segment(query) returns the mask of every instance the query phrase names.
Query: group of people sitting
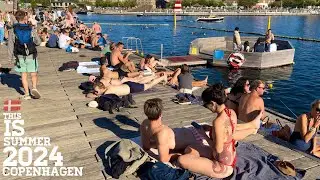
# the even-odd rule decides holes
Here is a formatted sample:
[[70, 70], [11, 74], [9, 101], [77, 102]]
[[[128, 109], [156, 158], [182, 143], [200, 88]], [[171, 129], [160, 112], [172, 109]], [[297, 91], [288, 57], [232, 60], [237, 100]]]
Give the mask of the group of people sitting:
[[[147, 100], [144, 105], [144, 112], [147, 117], [142, 123], [140, 128], [142, 148], [162, 162], [170, 162], [177, 166], [187, 169], [193, 172], [215, 178], [224, 178], [230, 176], [233, 172], [236, 163], [237, 157], [236, 149], [237, 141], [245, 138], [249, 135], [257, 133], [258, 129], [265, 124], [264, 103], [262, 97], [265, 89], [265, 85], [261, 80], [256, 80], [250, 83], [247, 79], [242, 78], [237, 81], [229, 93], [221, 83], [215, 84], [204, 90], [202, 94], [202, 99], [205, 106], [218, 116], [209, 124], [195, 125], [188, 127], [176, 128], [172, 129], [163, 123], [163, 107], [162, 100], [158, 98]], [[314, 155], [320, 157], [320, 146], [315, 137], [320, 125], [320, 100], [317, 100], [311, 104], [311, 112], [300, 116], [297, 120], [294, 130], [289, 141], [299, 149], [310, 152]], [[154, 154], [151, 148], [157, 149], [159, 154]]]
[[164, 84], [168, 84], [177, 88], [184, 93], [192, 93], [192, 88], [205, 86], [207, 83], [207, 79], [200, 81], [195, 81], [190, 71], [189, 67], [185, 64], [173, 71], [167, 70], [163, 68], [161, 70], [157, 70], [156, 65], [164, 66], [161, 62], [157, 61], [152, 55], [148, 55], [140, 60], [138, 67], [129, 59], [130, 51], [123, 55], [122, 52], [124, 47], [123, 43], [120, 42], [116, 43], [111, 43], [109, 47], [110, 51], [106, 52], [102, 52], [100, 72], [100, 77], [92, 76], [89, 77], [89, 81], [94, 82], [94, 93], [87, 94], [87, 97], [91, 98], [106, 94], [115, 94], [119, 96], [127, 95], [131, 93], [138, 93], [146, 90], [161, 82]]
[[250, 47], [250, 45], [249, 41], [245, 41], [242, 45], [239, 29], [239, 27], [236, 27], [234, 31], [233, 40], [233, 49], [234, 51], [253, 52], [272, 52], [277, 51], [277, 45], [275, 42], [274, 34], [273, 34], [271, 29], [268, 29], [265, 35], [265, 37], [263, 41], [259, 38], [258, 39], [255, 43], [253, 47]]
[[[68, 51], [76, 52], [80, 49], [85, 48], [97, 51], [103, 50], [108, 43], [108, 35], [106, 34], [103, 35], [101, 26], [97, 22], [93, 23], [92, 27], [88, 27], [82, 22], [77, 19], [77, 18], [71, 7], [66, 11], [65, 16], [59, 16], [55, 18], [49, 18], [54, 16], [55, 13], [45, 13], [42, 17], [40, 23], [40, 27], [38, 27], [38, 34], [41, 40], [40, 46], [45, 46], [51, 48], [59, 48], [64, 49]], [[30, 16], [30, 22], [36, 21], [34, 25], [36, 27], [37, 23], [34, 16]]]

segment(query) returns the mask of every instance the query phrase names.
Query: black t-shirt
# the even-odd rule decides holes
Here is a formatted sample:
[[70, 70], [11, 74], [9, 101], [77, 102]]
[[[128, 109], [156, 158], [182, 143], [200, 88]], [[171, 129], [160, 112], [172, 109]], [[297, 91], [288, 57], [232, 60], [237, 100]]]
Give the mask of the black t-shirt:
[[179, 86], [180, 90], [181, 88], [188, 89], [192, 89], [192, 83], [194, 78], [192, 74], [191, 73], [188, 73], [184, 74], [180, 74], [178, 77]]

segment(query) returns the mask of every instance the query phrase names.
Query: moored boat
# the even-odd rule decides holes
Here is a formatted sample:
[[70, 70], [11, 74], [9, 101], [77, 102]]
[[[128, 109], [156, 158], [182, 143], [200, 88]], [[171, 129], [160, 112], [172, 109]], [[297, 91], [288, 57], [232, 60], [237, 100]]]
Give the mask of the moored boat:
[[210, 22], [219, 22], [224, 20], [224, 17], [211, 15], [208, 17], [199, 17], [198, 16], [197, 21]]
[[294, 64], [294, 56], [295, 50], [289, 41], [285, 40], [274, 40], [274, 44], [276, 42], [277, 50], [273, 52], [266, 52], [265, 50], [264, 37], [241, 37], [242, 44], [246, 41], [248, 41], [251, 48], [249, 52], [239, 51], [233, 51], [233, 37], [211, 37], [209, 38], [200, 38], [196, 39], [191, 42], [189, 54], [194, 55], [198, 55], [208, 60], [208, 64], [215, 66], [225, 67], [242, 68], [247, 68], [262, 69]]

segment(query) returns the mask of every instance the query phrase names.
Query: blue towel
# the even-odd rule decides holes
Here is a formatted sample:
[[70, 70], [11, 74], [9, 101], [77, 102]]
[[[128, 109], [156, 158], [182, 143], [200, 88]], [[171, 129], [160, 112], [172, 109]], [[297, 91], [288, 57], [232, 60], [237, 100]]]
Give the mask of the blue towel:
[[[296, 177], [286, 176], [281, 173], [273, 164], [279, 158], [270, 154], [266, 152], [260, 148], [254, 145], [249, 143], [239, 142], [237, 149], [237, 162], [236, 167], [232, 175], [223, 179], [240, 180], [262, 180], [277, 179], [294, 180], [301, 179], [305, 176], [305, 171], [296, 169], [297, 175]], [[200, 180], [215, 180], [218, 178], [210, 178], [206, 176], [197, 175], [195, 179]]]

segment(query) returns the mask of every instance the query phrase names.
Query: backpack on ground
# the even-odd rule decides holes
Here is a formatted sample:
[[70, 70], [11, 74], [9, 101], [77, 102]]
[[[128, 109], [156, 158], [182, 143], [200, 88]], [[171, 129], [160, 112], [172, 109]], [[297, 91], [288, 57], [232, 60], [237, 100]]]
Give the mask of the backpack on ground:
[[15, 56], [19, 55], [28, 56], [32, 54], [34, 55], [34, 59], [36, 58], [37, 54], [36, 44], [34, 43], [32, 33], [32, 27], [27, 24], [15, 24], [14, 27], [15, 40], [14, 47], [14, 54]]
[[107, 173], [113, 177], [113, 178], [117, 178], [126, 176], [131, 175], [137, 171], [141, 165], [143, 165], [149, 158], [149, 156], [139, 145], [132, 141], [128, 139], [122, 139], [122, 140], [115, 142], [107, 147], [105, 151], [105, 159], [106, 161], [104, 165]]

